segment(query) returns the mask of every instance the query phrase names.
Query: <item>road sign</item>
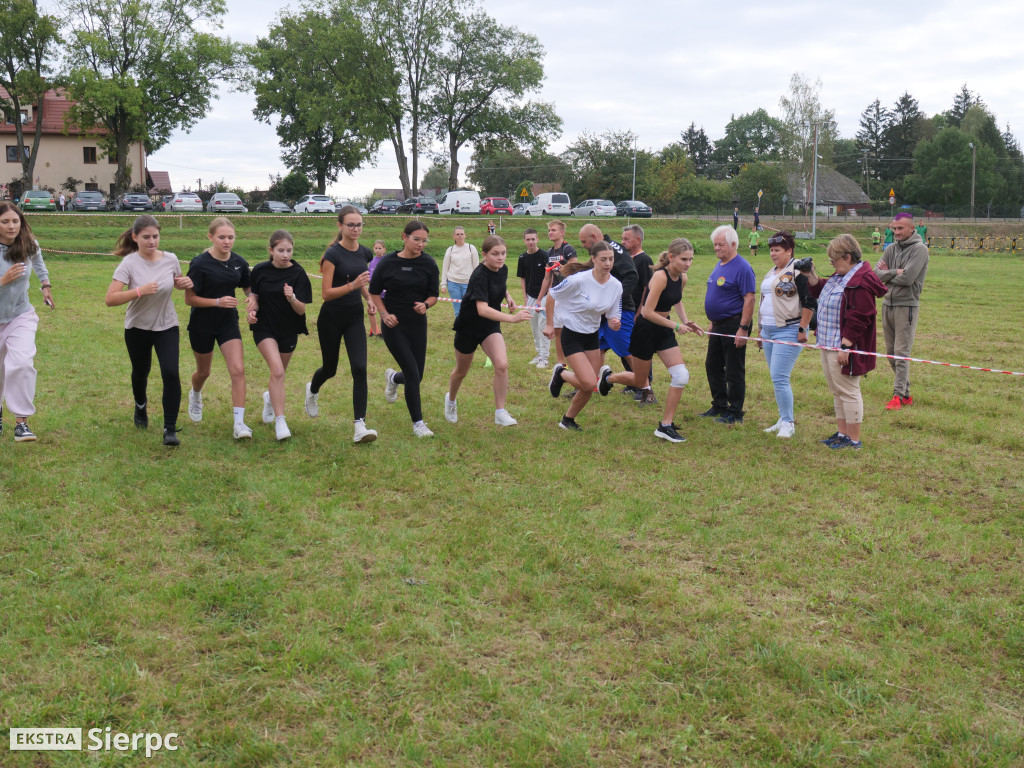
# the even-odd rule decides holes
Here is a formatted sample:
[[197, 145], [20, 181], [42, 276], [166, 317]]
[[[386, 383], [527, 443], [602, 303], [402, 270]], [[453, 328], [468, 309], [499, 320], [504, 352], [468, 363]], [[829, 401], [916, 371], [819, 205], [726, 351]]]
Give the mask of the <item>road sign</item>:
[[759, 190], [757, 194], [758, 199], [760, 200], [763, 195], [763, 190]]
[[894, 188], [891, 188], [889, 194], [891, 201], [894, 199], [895, 195]]
[[895, 203], [895, 197], [890, 195], [889, 200], [890, 205], [894, 205]]
[[520, 197], [524, 198], [529, 197], [529, 195], [525, 187], [521, 190], [520, 195]]

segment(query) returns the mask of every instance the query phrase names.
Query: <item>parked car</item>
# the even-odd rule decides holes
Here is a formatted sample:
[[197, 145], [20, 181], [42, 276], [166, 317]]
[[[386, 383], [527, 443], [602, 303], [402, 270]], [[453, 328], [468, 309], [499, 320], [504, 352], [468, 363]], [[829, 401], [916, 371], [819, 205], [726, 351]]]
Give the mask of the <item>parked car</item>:
[[30, 190], [25, 192], [18, 204], [22, 211], [56, 211], [57, 207], [56, 202], [52, 194], [47, 190]]
[[283, 214], [292, 213], [292, 208], [282, 202], [267, 200], [262, 203], [257, 209], [257, 212]]
[[529, 215], [529, 204], [525, 203], [519, 203], [513, 206], [513, 216], [525, 215]]
[[168, 205], [169, 210], [175, 212], [183, 212], [187, 211], [196, 212], [203, 212], [203, 203], [201, 199], [197, 194], [189, 192], [179, 192], [173, 198]]
[[114, 206], [115, 211], [149, 211], [153, 210], [153, 204], [148, 195], [142, 194], [127, 193], [120, 196]]
[[575, 207], [570, 210], [570, 216], [588, 216], [592, 217], [599, 216], [612, 217], [616, 215], [616, 209], [614, 204], [611, 200], [595, 199], [589, 199], [578, 203]]
[[406, 199], [398, 208], [396, 212], [399, 214], [438, 214], [438, 208], [436, 200], [432, 197], [427, 197], [411, 197]]
[[529, 211], [531, 216], [558, 215], [568, 215], [571, 209], [571, 204], [569, 196], [564, 193], [543, 193], [536, 196], [530, 205]]
[[328, 196], [316, 194], [304, 195], [293, 207], [294, 213], [315, 213], [319, 212], [334, 213], [335, 209], [334, 201]]
[[341, 208], [347, 205], [355, 207], [360, 214], [367, 214], [368, 212], [366, 208], [356, 203], [347, 201], [343, 201], [335, 203], [335, 213], [340, 213]]
[[495, 197], [487, 197], [482, 200], [480, 207], [480, 211], [481, 215], [493, 215], [500, 214], [513, 215], [512, 205], [507, 198]]
[[233, 193], [215, 193], [206, 204], [206, 211], [211, 213], [216, 212], [226, 212], [243, 213], [248, 211], [238, 195]]
[[71, 203], [70, 207], [72, 211], [107, 211], [107, 201], [101, 192], [88, 190], [76, 193]]
[[628, 216], [636, 218], [650, 218], [654, 215], [651, 207], [641, 201], [631, 200], [625, 200], [616, 203], [616, 215], [621, 216]]
[[400, 204], [397, 200], [391, 199], [381, 199], [372, 204], [370, 209], [370, 213], [387, 214], [391, 214], [396, 213]]
[[439, 214], [475, 215], [480, 212], [481, 199], [479, 193], [469, 190], [456, 190], [448, 192], [437, 201]]
[[165, 212], [170, 210], [169, 206], [175, 196], [173, 195], [164, 195], [159, 201], [154, 204], [154, 210], [159, 211], [163, 211]]

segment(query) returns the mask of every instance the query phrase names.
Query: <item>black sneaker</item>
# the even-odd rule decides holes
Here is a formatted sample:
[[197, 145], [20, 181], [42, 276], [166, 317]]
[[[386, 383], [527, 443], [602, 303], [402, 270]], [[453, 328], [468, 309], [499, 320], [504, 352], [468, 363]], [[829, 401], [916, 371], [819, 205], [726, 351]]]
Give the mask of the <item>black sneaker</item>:
[[625, 395], [634, 396], [639, 393], [639, 389], [631, 385], [628, 385], [622, 389], [622, 394]]
[[821, 445], [822, 444], [829, 446], [833, 443], [841, 439], [838, 431], [823, 439], [818, 441]]
[[658, 401], [652, 389], [646, 388], [641, 391], [638, 401], [640, 405], [648, 405], [657, 404]]
[[133, 420], [136, 427], [140, 429], [144, 429], [148, 428], [148, 419], [147, 408], [145, 404], [144, 403], [141, 407], [135, 404]]
[[598, 391], [601, 396], [606, 396], [611, 391], [613, 384], [608, 381], [608, 377], [612, 374], [612, 369], [606, 365], [601, 367], [599, 375]]
[[175, 447], [180, 445], [180, 440], [177, 436], [175, 428], [165, 428], [163, 434], [163, 446]]
[[659, 438], [675, 443], [680, 443], [685, 442], [686, 439], [678, 433], [674, 424], [666, 425], [659, 424], [659, 427], [655, 430], [654, 435]]
[[574, 419], [567, 416], [563, 416], [559, 423], [560, 428], [568, 431], [581, 432], [584, 430], [576, 423]]
[[716, 406], [712, 406], [711, 408], [704, 412], [698, 415], [702, 417], [715, 418], [722, 416], [725, 412]]
[[557, 398], [561, 392], [564, 383], [562, 378], [562, 374], [565, 368], [564, 364], [558, 363], [554, 367], [549, 384], [549, 392], [553, 398]]
[[726, 412], [714, 420], [718, 423], [730, 425], [743, 423], [743, 416], [732, 412]]
[[32, 433], [27, 424], [27, 422], [16, 422], [14, 432], [14, 441], [19, 442], [36, 441], [37, 439], [36, 435]]

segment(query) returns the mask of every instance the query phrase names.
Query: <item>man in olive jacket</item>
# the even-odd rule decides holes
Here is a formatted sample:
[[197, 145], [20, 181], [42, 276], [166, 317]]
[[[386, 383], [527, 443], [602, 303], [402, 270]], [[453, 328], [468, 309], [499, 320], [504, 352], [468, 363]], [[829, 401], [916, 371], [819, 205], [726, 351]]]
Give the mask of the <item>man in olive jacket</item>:
[[[906, 357], [911, 355], [918, 318], [921, 294], [928, 264], [928, 248], [914, 228], [912, 216], [907, 213], [896, 214], [891, 226], [895, 234], [895, 242], [887, 246], [875, 268], [876, 274], [888, 290], [883, 301], [882, 321], [887, 354]], [[893, 411], [912, 404], [909, 381], [909, 360], [889, 360], [894, 372], [894, 395], [885, 407]]]

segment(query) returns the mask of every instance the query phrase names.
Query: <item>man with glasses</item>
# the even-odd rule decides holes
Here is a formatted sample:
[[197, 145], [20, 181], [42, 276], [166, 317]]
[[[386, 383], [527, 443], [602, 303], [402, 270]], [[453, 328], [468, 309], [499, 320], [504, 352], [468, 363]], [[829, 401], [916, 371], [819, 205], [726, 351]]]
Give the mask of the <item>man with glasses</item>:
[[712, 407], [700, 415], [714, 418], [718, 423], [735, 424], [743, 422], [745, 391], [745, 355], [747, 338], [751, 330], [755, 301], [755, 274], [749, 263], [738, 255], [738, 234], [731, 226], [723, 225], [713, 231], [711, 239], [718, 262], [708, 279], [705, 301], [705, 312], [712, 324], [710, 332], [726, 336], [708, 335], [708, 350], [706, 360], [706, 372], [712, 396]]
[[[875, 273], [887, 289], [882, 308], [882, 322], [886, 348], [886, 354], [907, 357], [911, 355], [919, 313], [920, 299], [929, 259], [928, 248], [914, 228], [912, 216], [908, 213], [898, 213], [890, 226], [896, 241], [886, 247], [875, 267]], [[894, 372], [894, 395], [885, 407], [889, 410], [897, 410], [913, 404], [909, 382], [909, 360], [890, 360], [890, 364]]]

